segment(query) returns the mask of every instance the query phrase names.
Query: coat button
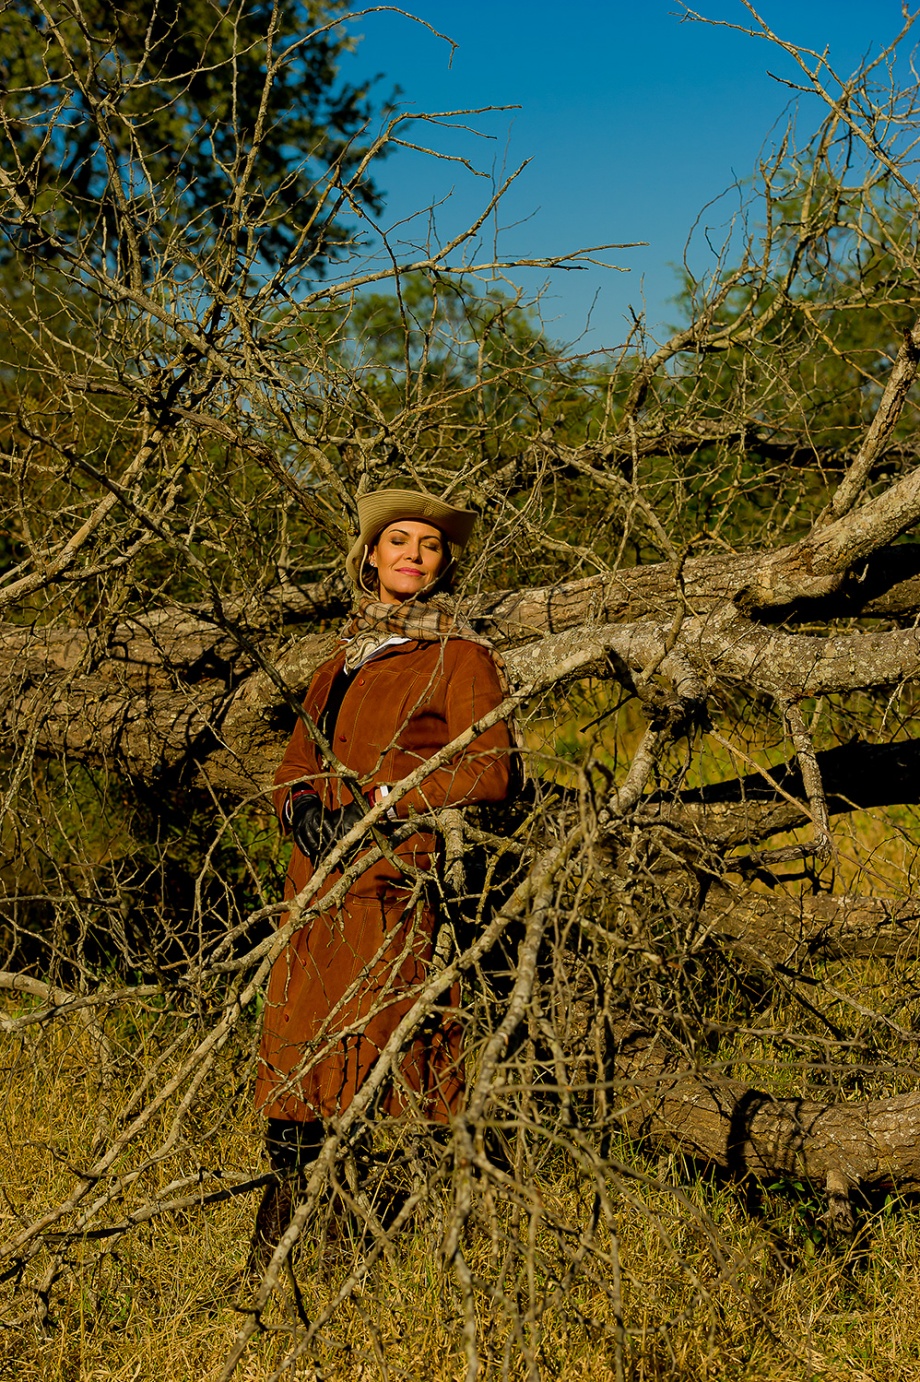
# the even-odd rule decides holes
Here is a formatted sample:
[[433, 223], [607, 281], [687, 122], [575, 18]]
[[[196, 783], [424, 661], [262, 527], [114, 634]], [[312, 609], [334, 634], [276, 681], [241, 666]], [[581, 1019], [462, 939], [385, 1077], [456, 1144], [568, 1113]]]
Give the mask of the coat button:
[[347, 742], [347, 736], [344, 734], [338, 734], [338, 738], [341, 743]]
[[365, 680], [366, 679], [362, 678], [358, 680], [358, 685], [362, 686], [365, 684]]

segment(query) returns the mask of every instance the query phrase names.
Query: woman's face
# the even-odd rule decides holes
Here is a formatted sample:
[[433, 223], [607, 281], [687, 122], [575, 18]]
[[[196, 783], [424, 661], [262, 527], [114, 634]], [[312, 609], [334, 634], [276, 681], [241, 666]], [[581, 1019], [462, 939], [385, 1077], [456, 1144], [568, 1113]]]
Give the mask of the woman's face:
[[400, 520], [387, 526], [380, 535], [369, 556], [369, 564], [377, 570], [379, 581], [379, 597], [382, 602], [396, 604], [404, 602], [433, 585], [449, 559], [445, 542], [439, 530], [426, 522], [415, 520]]

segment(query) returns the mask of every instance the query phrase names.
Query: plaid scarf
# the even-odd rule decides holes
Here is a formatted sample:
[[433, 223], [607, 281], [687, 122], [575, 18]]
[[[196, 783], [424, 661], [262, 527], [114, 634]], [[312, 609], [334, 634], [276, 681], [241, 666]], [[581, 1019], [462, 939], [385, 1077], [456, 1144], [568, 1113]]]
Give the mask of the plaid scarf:
[[384, 603], [369, 597], [362, 598], [356, 611], [343, 626], [340, 638], [347, 643], [345, 668], [350, 672], [393, 636], [420, 641], [444, 642], [449, 638], [458, 638], [486, 647], [496, 667], [503, 693], [506, 697], [511, 689], [504, 661], [489, 640], [476, 634], [466, 618], [458, 611], [453, 601], [442, 595], [433, 597], [423, 602], [417, 598], [397, 605]]

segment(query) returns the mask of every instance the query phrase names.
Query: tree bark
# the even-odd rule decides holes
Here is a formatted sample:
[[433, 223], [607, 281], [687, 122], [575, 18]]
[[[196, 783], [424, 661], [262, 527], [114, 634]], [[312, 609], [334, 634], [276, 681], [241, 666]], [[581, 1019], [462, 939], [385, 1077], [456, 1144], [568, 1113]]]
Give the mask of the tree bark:
[[626, 1104], [620, 1116], [633, 1135], [648, 1138], [735, 1176], [752, 1175], [760, 1179], [803, 1177], [826, 1185], [831, 1192], [848, 1195], [853, 1188], [920, 1188], [920, 1093], [849, 1103], [825, 1103], [799, 1098], [778, 1098], [725, 1075], [693, 1068], [665, 1044], [664, 1038], [625, 1026], [618, 1031], [615, 1071]]
[[920, 903], [849, 895], [788, 895], [778, 890], [770, 894], [715, 887], [709, 891], [699, 922], [699, 932], [742, 954], [786, 966], [798, 966], [810, 958], [830, 959], [857, 958], [916, 958], [920, 952]]
[[[6, 627], [2, 640], [7, 683], [0, 704], [0, 726], [9, 742], [31, 742], [40, 753], [73, 755], [91, 762], [117, 761], [130, 773], [147, 777], [210, 761], [206, 774], [214, 787], [244, 794], [264, 789], [293, 724], [294, 709], [316, 668], [334, 645], [335, 634], [306, 636], [266, 662], [268, 670], [252, 671], [258, 650], [249, 636], [242, 647], [225, 631], [216, 638], [203, 620], [193, 617], [164, 629], [169, 620], [158, 615], [158, 622], [109, 640], [101, 655], [91, 640], [68, 631]], [[779, 697], [797, 697], [894, 684], [920, 674], [920, 631], [909, 629], [824, 638], [773, 631], [731, 613], [727, 618], [685, 620], [674, 647], [669, 649], [669, 627], [655, 623], [574, 625], [506, 652], [511, 679], [521, 685], [552, 676], [553, 667], [566, 667], [566, 676], [626, 677], [652, 667], [679, 701], [702, 701], [707, 679], [720, 676]]]

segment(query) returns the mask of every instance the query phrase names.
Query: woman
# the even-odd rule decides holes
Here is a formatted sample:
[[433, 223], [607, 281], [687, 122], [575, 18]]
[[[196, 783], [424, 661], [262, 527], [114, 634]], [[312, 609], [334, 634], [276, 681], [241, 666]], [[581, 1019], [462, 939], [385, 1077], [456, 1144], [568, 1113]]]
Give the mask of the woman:
[[[504, 699], [507, 688], [500, 662], [437, 592], [445, 590], [475, 522], [475, 514], [416, 491], [386, 488], [358, 500], [360, 534], [345, 563], [363, 598], [343, 631], [340, 650], [315, 674], [303, 703], [307, 721], [299, 721], [276, 776], [275, 809], [295, 840], [284, 895], [292, 899], [306, 886], [320, 860], [372, 805]], [[360, 1089], [402, 1018], [412, 1007], [431, 960], [437, 918], [431, 882], [436, 868], [436, 838], [430, 829], [394, 833], [393, 856], [369, 864], [340, 903], [300, 928], [272, 969], [267, 991], [256, 1093], [256, 1106], [267, 1116], [269, 1160], [280, 1179], [268, 1187], [257, 1219], [255, 1251], [276, 1241], [291, 1215], [291, 1175], [316, 1156], [324, 1138], [324, 1123], [341, 1113]], [[463, 1082], [456, 987], [397, 1060], [377, 1107], [394, 1116], [410, 1108], [427, 1119], [445, 1123], [460, 1105]], [[391, 824], [406, 821], [410, 813], [502, 800], [508, 793], [511, 743], [507, 726], [500, 721], [402, 795], [387, 812]], [[316, 725], [349, 776], [347, 782], [330, 770], [307, 726]], [[333, 871], [319, 897], [341, 878]]]

